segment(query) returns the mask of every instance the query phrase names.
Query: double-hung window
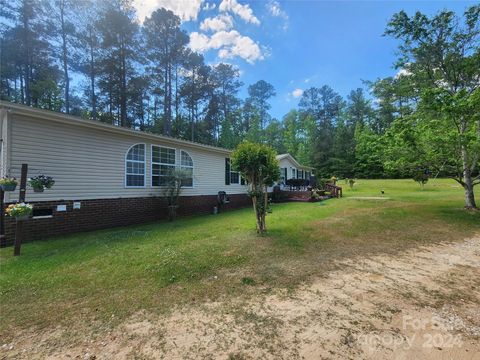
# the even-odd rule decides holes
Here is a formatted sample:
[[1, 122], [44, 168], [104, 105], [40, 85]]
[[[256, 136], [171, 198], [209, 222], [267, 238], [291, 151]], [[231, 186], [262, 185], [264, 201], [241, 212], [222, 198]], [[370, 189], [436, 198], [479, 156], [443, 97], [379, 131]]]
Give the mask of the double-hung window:
[[231, 171], [230, 174], [230, 183], [233, 184], [239, 184], [240, 182], [240, 175], [238, 171]]
[[136, 144], [131, 147], [127, 152], [125, 160], [125, 183], [126, 187], [145, 187], [145, 154], [146, 148], [145, 144]]
[[180, 155], [180, 168], [183, 172], [184, 173], [184, 177], [182, 179], [182, 186], [187, 187], [193, 187], [193, 161], [190, 155], [185, 151], [181, 150]]
[[152, 186], [163, 186], [167, 185], [169, 178], [175, 170], [176, 164], [176, 150], [172, 148], [169, 148], [157, 146], [152, 146]]

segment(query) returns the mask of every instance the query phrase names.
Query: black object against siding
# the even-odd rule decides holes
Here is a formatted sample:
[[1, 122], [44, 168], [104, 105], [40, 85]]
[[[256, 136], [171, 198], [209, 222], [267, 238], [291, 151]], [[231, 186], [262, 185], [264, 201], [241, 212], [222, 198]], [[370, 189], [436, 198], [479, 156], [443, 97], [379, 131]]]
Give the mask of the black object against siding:
[[286, 182], [287, 179], [287, 168], [284, 168], [284, 176]]
[[230, 185], [230, 173], [231, 169], [230, 162], [230, 158], [225, 158], [225, 185]]
[[241, 185], [245, 185], [245, 183], [246, 183], [244, 178], [242, 176], [241, 179]]

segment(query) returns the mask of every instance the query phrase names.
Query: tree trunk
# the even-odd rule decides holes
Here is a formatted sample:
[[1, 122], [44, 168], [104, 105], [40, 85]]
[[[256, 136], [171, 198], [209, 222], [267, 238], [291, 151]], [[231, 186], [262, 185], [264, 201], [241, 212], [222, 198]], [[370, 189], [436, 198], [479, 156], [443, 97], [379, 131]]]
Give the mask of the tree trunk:
[[120, 116], [121, 126], [123, 127], [127, 126], [127, 110], [126, 77], [126, 61], [125, 46], [124, 41], [122, 38], [121, 53], [120, 51], [121, 57], [121, 75], [120, 73], [121, 78], [120, 101]]
[[64, 17], [65, 13], [65, 1], [63, 0], [60, 3], [60, 13], [62, 37], [62, 58], [64, 75], [65, 85], [65, 110], [68, 115], [70, 111], [69, 86], [70, 82], [69, 83], [68, 64], [67, 41], [67, 36], [65, 26], [65, 21]]
[[90, 48], [90, 89], [91, 93], [92, 109], [92, 116], [93, 120], [97, 120], [97, 98], [95, 95], [95, 67], [93, 53], [93, 44]]
[[95, 87], [95, 67], [94, 54], [94, 50], [93, 35], [91, 27], [90, 29], [90, 76], [91, 96], [92, 116], [93, 120], [96, 120], [97, 116], [96, 102]]
[[31, 70], [31, 59], [30, 52], [29, 33], [30, 29], [26, 13], [23, 17], [24, 20], [23, 22], [24, 30], [24, 44], [26, 52], [25, 55], [25, 62], [26, 60], [24, 71], [25, 71], [24, 78], [24, 90], [25, 104], [30, 107], [31, 103], [30, 88]]
[[164, 122], [163, 127], [164, 131], [164, 135], [171, 136], [171, 78], [170, 80], [171, 74], [170, 66], [168, 63], [165, 67], [165, 78], [164, 101]]
[[463, 185], [465, 192], [465, 207], [468, 209], [477, 209], [475, 200], [473, 180], [472, 176], [468, 162], [468, 153], [465, 145], [462, 145], [461, 152], [462, 157], [463, 173]]

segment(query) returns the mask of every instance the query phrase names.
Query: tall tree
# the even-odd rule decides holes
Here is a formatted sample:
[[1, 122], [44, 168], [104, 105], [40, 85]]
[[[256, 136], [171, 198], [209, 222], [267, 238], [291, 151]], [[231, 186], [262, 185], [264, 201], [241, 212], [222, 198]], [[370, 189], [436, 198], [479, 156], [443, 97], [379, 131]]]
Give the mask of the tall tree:
[[144, 32], [146, 36], [147, 44], [147, 55], [150, 62], [154, 75], [158, 77], [163, 83], [163, 133], [166, 135], [172, 135], [172, 92], [174, 88], [176, 93], [177, 68], [183, 61], [188, 41], [188, 37], [186, 33], [180, 29], [180, 18], [170, 11], [162, 8], [153, 12], [150, 17], [145, 20], [144, 25]]
[[127, 87], [128, 81], [135, 75], [135, 65], [139, 59], [139, 41], [138, 34], [139, 28], [136, 22], [135, 11], [130, 0], [112, 0], [104, 4], [97, 26], [100, 32], [102, 49], [101, 70], [103, 80], [101, 83], [104, 92], [108, 94], [108, 106], [110, 115], [118, 118], [114, 114], [115, 109], [119, 111], [118, 121], [120, 126], [129, 126], [131, 125], [127, 118], [128, 114], [127, 104], [128, 98], [128, 91]]
[[388, 25], [386, 33], [401, 41], [400, 51], [401, 56], [397, 63], [408, 75], [404, 77], [412, 89], [413, 97], [416, 92], [420, 94], [419, 110], [424, 115], [419, 119], [433, 142], [438, 144], [440, 153], [447, 152], [459, 159], [459, 171], [452, 176], [465, 189], [465, 207], [476, 208], [474, 186], [480, 183], [478, 172], [480, 155], [480, 4], [466, 9], [463, 19], [458, 19], [452, 11], [442, 11], [436, 15], [429, 17], [419, 12], [411, 17], [402, 11], [394, 15]]
[[[56, 66], [51, 58], [51, 46], [46, 39], [46, 28], [42, 18], [44, 13], [44, 3], [31, 0], [21, 0], [16, 2], [2, 5], [1, 16], [8, 21], [2, 23], [2, 62], [0, 79], [7, 87], [6, 92], [10, 94], [10, 99], [15, 100], [27, 105], [35, 105], [39, 102], [38, 97], [43, 95], [41, 89], [38, 85], [33, 93], [32, 88], [38, 82], [52, 81], [56, 84]], [[13, 83], [15, 97], [11, 97], [10, 83]]]
[[195, 124], [197, 124], [199, 120], [199, 107], [201, 103], [207, 100], [209, 91], [208, 85], [209, 87], [208, 79], [210, 75], [210, 68], [204, 64], [203, 56], [195, 53], [188, 53], [185, 64], [186, 75], [180, 93], [187, 108], [189, 116], [190, 126], [190, 137], [191, 141], [195, 141], [196, 138], [195, 133]]
[[281, 154], [285, 152], [284, 141], [283, 136], [284, 138], [284, 130], [281, 122], [276, 119], [272, 119], [267, 126], [264, 132], [264, 139], [266, 143], [273, 148], [276, 152]]
[[[237, 79], [240, 74], [238, 69], [229, 64], [221, 63], [213, 67], [211, 74], [211, 85], [214, 89], [213, 94], [215, 98], [211, 100], [218, 101], [218, 107], [222, 114], [222, 122], [229, 118], [231, 112], [237, 109], [240, 103], [239, 99], [237, 97], [238, 92], [243, 83]], [[215, 139], [218, 140], [220, 133], [220, 123], [216, 122], [214, 126]]]
[[70, 71], [73, 54], [72, 53], [74, 47], [72, 43], [75, 38], [75, 34], [74, 15], [78, 9], [79, 1], [65, 0], [50, 0], [48, 4], [49, 22], [52, 27], [53, 37], [59, 40], [58, 41], [59, 45], [55, 52], [57, 54], [62, 65], [64, 88], [64, 109], [67, 114], [70, 113]]
[[260, 80], [253, 84], [248, 87], [248, 92], [249, 96], [246, 101], [250, 103], [254, 108], [256, 108], [260, 118], [260, 130], [263, 132], [265, 128], [269, 121], [270, 115], [269, 117], [268, 111], [271, 107], [268, 101], [271, 97], [275, 96], [276, 94], [274, 87], [269, 83], [263, 80]]
[[79, 21], [76, 23], [75, 42], [79, 50], [75, 59], [76, 63], [75, 69], [87, 78], [87, 84], [85, 88], [86, 103], [89, 107], [88, 112], [91, 119], [96, 120], [98, 116], [97, 101], [97, 83], [100, 72], [100, 64], [101, 38], [98, 26], [99, 24], [99, 16], [97, 0], [83, 0], [77, 2], [77, 8]]
[[309, 89], [305, 90], [299, 103], [299, 107], [304, 116], [310, 116], [314, 119], [316, 127], [313, 142], [312, 161], [317, 170], [317, 173], [323, 176], [328, 176], [331, 172], [329, 161], [333, 153], [334, 130], [338, 119], [344, 106], [344, 102], [340, 95], [333, 91], [330, 87], [326, 85], [320, 88], [313, 87]]

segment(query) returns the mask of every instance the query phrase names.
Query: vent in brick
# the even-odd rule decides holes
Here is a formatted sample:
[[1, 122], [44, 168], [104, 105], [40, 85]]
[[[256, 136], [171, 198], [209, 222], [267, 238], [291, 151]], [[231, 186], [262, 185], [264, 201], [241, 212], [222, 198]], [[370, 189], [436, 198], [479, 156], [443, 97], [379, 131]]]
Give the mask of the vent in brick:
[[52, 217], [53, 215], [53, 209], [51, 208], [42, 208], [38, 209], [34, 207], [33, 209], [33, 213], [32, 214], [33, 218], [37, 218]]

